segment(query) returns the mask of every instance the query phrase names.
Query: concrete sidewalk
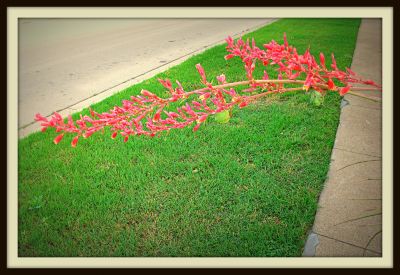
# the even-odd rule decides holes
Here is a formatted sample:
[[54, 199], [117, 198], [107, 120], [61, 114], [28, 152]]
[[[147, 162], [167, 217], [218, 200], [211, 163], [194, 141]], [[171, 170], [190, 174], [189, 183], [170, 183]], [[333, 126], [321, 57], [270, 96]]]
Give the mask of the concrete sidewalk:
[[[382, 119], [382, 103], [348, 94], [343, 98], [340, 121], [332, 154], [330, 168], [325, 186], [319, 200], [319, 206], [313, 228], [304, 249], [303, 256], [369, 256], [382, 257], [382, 251]], [[381, 58], [382, 54], [381, 37], [381, 19], [363, 19], [359, 30], [355, 52], [353, 58], [352, 69], [356, 72], [365, 77], [381, 83]], [[376, 97], [381, 97], [383, 93], [373, 91], [364, 93]]]

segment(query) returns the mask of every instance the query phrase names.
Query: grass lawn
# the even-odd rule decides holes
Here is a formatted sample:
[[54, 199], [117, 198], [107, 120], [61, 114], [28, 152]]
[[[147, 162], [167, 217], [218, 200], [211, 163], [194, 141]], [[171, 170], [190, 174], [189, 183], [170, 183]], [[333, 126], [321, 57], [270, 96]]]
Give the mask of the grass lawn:
[[[19, 141], [18, 192], [18, 256], [300, 256], [307, 234], [313, 223], [319, 195], [326, 177], [340, 113], [340, 96], [334, 93], [327, 95], [323, 106], [317, 107], [310, 103], [310, 94], [294, 93], [272, 97], [242, 109], [235, 109], [230, 124], [217, 124], [211, 120], [194, 134], [191, 129], [173, 130], [159, 138], [133, 137], [125, 144], [122, 139], [112, 140], [109, 133], [97, 133], [87, 140], [81, 138], [76, 149], [69, 146], [73, 136], [66, 136], [58, 146], [51, 143], [56, 135], [53, 131], [33, 134]], [[340, 69], [351, 65], [360, 19], [282, 19], [243, 37], [254, 37], [259, 47], [273, 39], [282, 44], [283, 32], [287, 33], [288, 41], [302, 53], [310, 46], [313, 55], [324, 52], [330, 65], [329, 53], [334, 52]], [[200, 79], [194, 64], [201, 63], [210, 79], [224, 72], [228, 81], [245, 79], [244, 67], [239, 59], [224, 60], [225, 44], [208, 50], [157, 76], [125, 90], [93, 106], [96, 111], [106, 111], [144, 89], [166, 96], [156, 78], [179, 79], [186, 89], [200, 87]], [[270, 70], [270, 77], [278, 75]], [[255, 73], [262, 76], [262, 70]]]

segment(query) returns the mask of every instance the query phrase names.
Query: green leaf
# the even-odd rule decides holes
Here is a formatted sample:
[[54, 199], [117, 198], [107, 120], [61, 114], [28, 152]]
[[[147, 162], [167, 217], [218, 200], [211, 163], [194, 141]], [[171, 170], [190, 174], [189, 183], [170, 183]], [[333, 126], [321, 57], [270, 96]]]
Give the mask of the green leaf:
[[312, 91], [311, 92], [311, 101], [315, 106], [319, 106], [323, 103], [324, 99], [324, 96], [320, 93], [314, 90]]
[[219, 113], [215, 114], [215, 121], [218, 123], [225, 124], [223, 123], [228, 123], [230, 119], [230, 115], [229, 110], [224, 110], [226, 111], [223, 111]]

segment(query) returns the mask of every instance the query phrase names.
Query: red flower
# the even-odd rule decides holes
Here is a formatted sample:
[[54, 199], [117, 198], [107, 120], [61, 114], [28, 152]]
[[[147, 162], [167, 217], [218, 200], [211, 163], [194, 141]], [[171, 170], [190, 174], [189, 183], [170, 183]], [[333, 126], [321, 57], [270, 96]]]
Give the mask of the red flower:
[[72, 141], [71, 143], [72, 147], [76, 147], [77, 141], [78, 143], [79, 136], [75, 136]]
[[377, 86], [377, 85], [374, 81], [370, 80], [367, 80], [363, 83], [369, 85]]
[[207, 83], [205, 72], [203, 68], [200, 64], [196, 64], [196, 67], [202, 79], [203, 83]]
[[243, 103], [242, 101], [239, 105], [239, 108], [242, 108], [248, 105], [248, 103], [243, 101]]
[[200, 96], [199, 95], [199, 99], [203, 101], [204, 100], [208, 99], [211, 95], [211, 93], [207, 92], [209, 93], [205, 93]]
[[160, 120], [161, 114], [160, 116], [161, 108], [159, 111], [158, 110], [154, 116], [153, 120], [156, 121]]
[[288, 48], [288, 43], [286, 35], [286, 33], [284, 33], [284, 46], [287, 50]]
[[141, 105], [142, 105], [145, 103], [140, 99], [136, 97], [132, 96], [131, 97], [130, 96], [131, 100]]
[[305, 89], [307, 92], [310, 87], [312, 83], [312, 74], [308, 74], [303, 87], [304, 91]]
[[320, 62], [321, 66], [325, 68], [325, 58], [323, 54], [324, 53], [320, 53]]
[[46, 122], [49, 120], [38, 113], [35, 115], [35, 120], [38, 121], [42, 121]]
[[290, 75], [289, 79], [291, 79], [292, 80], [297, 78], [297, 76], [298, 78], [301, 73], [301, 71], [298, 71], [297, 73]]
[[53, 141], [55, 144], [58, 144], [62, 139], [64, 135], [65, 134], [61, 134], [57, 136]]
[[199, 123], [202, 123], [203, 122], [207, 119], [208, 115], [202, 115], [202, 117], [201, 115], [199, 119], [197, 119], [198, 124]]
[[197, 125], [193, 128], [193, 132], [196, 132], [199, 128], [201, 124], [195, 124]]
[[333, 70], [338, 70], [335, 58], [333, 53], [331, 54], [332, 62], [331, 66]]
[[219, 83], [224, 84], [222, 83], [226, 83], [226, 79], [224, 74], [220, 74], [222, 75], [216, 77]]
[[351, 75], [355, 76], [356, 75], [350, 68], [346, 68], [346, 71]]
[[141, 90], [141, 94], [144, 96], [149, 97], [153, 97], [157, 98], [158, 97], [154, 94], [146, 90]]
[[169, 90], [173, 89], [172, 88], [172, 84], [170, 80], [168, 79], [165, 80], [159, 79], [158, 80], [163, 86]]
[[236, 55], [232, 54], [229, 54], [225, 56], [224, 59], [227, 60], [228, 60], [234, 57]]
[[346, 93], [350, 91], [350, 86], [346, 86], [346, 87], [340, 89], [340, 95], [342, 96], [346, 94]]
[[234, 42], [232, 37], [230, 36], [229, 36], [225, 39], [228, 45], [228, 47], [233, 47], [233, 42]]
[[268, 73], [264, 70], [263, 80], [268, 80], [269, 78]]
[[334, 90], [335, 89], [335, 85], [333, 81], [331, 80], [333, 79], [329, 79], [327, 85], [328, 83], [328, 86], [330, 90]]
[[87, 131], [83, 136], [84, 138], [88, 138], [89, 137], [94, 133], [96, 132], [93, 130], [91, 131]]

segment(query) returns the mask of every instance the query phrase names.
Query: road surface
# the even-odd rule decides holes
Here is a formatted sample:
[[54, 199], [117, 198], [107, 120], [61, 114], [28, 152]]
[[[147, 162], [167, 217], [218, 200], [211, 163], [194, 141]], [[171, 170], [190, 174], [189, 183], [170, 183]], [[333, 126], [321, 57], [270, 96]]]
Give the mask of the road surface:
[[154, 74], [182, 61], [182, 57], [186, 57], [203, 50], [205, 47], [220, 43], [229, 35], [234, 36], [262, 26], [273, 21], [273, 19], [19, 19], [19, 89], [18, 93], [19, 121], [19, 132], [20, 137], [39, 129], [38, 124], [33, 122], [34, 114], [39, 113], [45, 116], [51, 115], [55, 110], [64, 114], [76, 111], [110, 95], [107, 91], [124, 88], [132, 84], [128, 81], [141, 76], [150, 77], [149, 72]]

